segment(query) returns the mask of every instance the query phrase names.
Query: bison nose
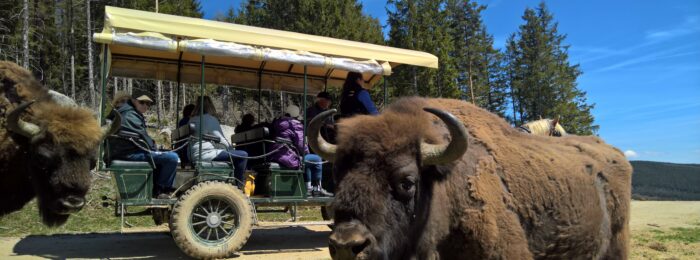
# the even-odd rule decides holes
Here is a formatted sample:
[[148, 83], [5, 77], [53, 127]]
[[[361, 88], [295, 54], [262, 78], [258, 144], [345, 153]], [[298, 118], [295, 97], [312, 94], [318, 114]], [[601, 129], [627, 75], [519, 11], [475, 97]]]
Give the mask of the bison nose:
[[73, 210], [77, 210], [81, 209], [84, 205], [86, 200], [82, 197], [75, 196], [73, 195], [69, 195], [61, 200], [61, 204], [67, 209]]
[[353, 240], [349, 240], [345, 241], [332, 237], [329, 240], [329, 249], [331, 256], [335, 259], [355, 259], [357, 255], [364, 251], [371, 243], [368, 238]]
[[353, 259], [357, 258], [359, 254], [363, 253], [368, 254], [372, 243], [372, 238], [370, 233], [363, 225], [355, 223], [343, 223], [335, 227], [336, 228], [329, 238], [329, 250], [333, 259]]

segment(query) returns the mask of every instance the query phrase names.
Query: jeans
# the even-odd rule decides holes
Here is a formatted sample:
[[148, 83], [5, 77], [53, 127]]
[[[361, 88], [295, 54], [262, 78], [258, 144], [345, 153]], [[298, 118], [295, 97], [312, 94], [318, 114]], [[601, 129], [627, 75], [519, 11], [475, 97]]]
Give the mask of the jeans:
[[125, 159], [129, 161], [145, 161], [150, 162], [150, 157], [151, 155], [155, 164], [154, 175], [154, 187], [153, 192], [155, 196], [161, 193], [166, 192], [174, 188], [173, 185], [175, 179], [178, 162], [178, 156], [175, 152], [167, 151], [158, 152], [138, 152], [133, 154], [127, 155]]
[[236, 184], [239, 185], [245, 181], [244, 176], [243, 176], [245, 172], [247, 163], [247, 159], [243, 158], [239, 158], [240, 156], [247, 157], [248, 153], [242, 150], [227, 150], [219, 153], [212, 161], [224, 161], [228, 162], [232, 160], [234, 168], [234, 177], [242, 182]]
[[315, 154], [308, 154], [304, 156], [305, 174], [304, 176], [305, 182], [312, 182], [312, 185], [316, 186], [320, 185], [322, 177], [322, 161], [321, 157]]

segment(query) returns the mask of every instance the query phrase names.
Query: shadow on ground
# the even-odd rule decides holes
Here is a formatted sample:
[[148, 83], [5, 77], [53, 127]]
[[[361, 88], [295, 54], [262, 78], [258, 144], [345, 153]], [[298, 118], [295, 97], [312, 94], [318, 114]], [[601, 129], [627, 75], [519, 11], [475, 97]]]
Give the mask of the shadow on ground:
[[[169, 233], [165, 232], [146, 232], [144, 233], [107, 233], [73, 234], [51, 235], [47, 236], [35, 235], [20, 239], [13, 248], [14, 255], [21, 256], [34, 256], [55, 259], [78, 258], [130, 258], [153, 259], [189, 259], [175, 244]], [[285, 227], [281, 228], [273, 228], [255, 229], [247, 243], [241, 251], [244, 255], [256, 255], [289, 252], [296, 252], [319, 251], [327, 246], [329, 231], [316, 231], [301, 227]]]

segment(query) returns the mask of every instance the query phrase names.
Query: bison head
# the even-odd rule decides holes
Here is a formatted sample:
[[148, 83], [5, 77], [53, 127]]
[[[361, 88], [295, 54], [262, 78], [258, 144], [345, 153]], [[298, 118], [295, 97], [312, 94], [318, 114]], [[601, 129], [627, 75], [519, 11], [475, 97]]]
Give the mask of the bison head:
[[97, 154], [96, 150], [103, 137], [118, 130], [121, 120], [119, 116], [111, 125], [101, 128], [89, 110], [75, 106], [69, 106], [51, 101], [39, 102], [32, 106], [32, 123], [22, 120], [21, 116], [33, 102], [27, 102], [20, 105], [8, 114], [6, 119], [8, 131], [14, 133], [13, 138], [21, 145], [17, 148], [23, 155], [23, 167], [20, 171], [27, 174], [32, 183], [34, 191], [37, 196], [40, 212], [44, 223], [50, 226], [62, 225], [67, 220], [70, 214], [78, 211], [85, 205], [85, 197], [91, 182], [90, 170], [95, 167]]
[[[415, 254], [415, 245], [410, 240], [420, 236], [431, 208], [428, 202], [432, 195], [432, 184], [436, 179], [445, 178], [438, 165], [448, 164], [462, 156], [467, 149], [467, 133], [464, 125], [449, 113], [437, 109], [425, 108], [426, 113], [415, 105], [408, 109], [390, 109], [378, 116], [359, 116], [339, 122], [338, 145], [327, 143], [318, 133], [323, 120], [335, 111], [327, 111], [312, 119], [309, 128], [309, 143], [313, 150], [335, 163], [334, 178], [337, 185], [335, 198], [331, 206], [334, 214], [335, 228], [329, 239], [329, 248], [333, 259], [398, 259], [407, 258]], [[432, 120], [431, 114], [436, 115], [438, 120]], [[437, 126], [441, 120], [446, 127]]]

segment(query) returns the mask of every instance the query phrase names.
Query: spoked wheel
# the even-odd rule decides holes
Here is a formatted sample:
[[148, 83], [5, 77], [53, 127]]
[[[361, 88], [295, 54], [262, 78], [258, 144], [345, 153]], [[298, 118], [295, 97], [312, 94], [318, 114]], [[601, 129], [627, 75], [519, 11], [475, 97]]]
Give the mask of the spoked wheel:
[[188, 190], [174, 206], [171, 224], [171, 232], [176, 243], [185, 253], [194, 258], [220, 258], [229, 257], [246, 243], [252, 231], [253, 219], [252, 206], [241, 191], [230, 184], [212, 181], [197, 184]]

